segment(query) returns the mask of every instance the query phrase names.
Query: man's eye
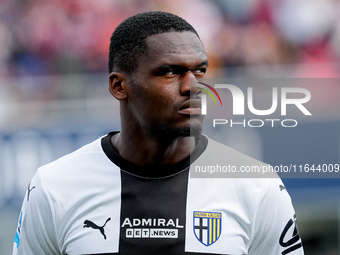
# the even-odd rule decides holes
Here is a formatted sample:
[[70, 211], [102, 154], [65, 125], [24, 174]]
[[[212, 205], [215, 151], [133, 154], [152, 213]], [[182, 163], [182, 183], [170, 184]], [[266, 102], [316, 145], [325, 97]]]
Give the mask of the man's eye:
[[171, 70], [164, 72], [164, 75], [174, 75], [177, 73], [173, 70]]
[[206, 73], [206, 69], [198, 69], [194, 71], [194, 74], [201, 75], [202, 75]]

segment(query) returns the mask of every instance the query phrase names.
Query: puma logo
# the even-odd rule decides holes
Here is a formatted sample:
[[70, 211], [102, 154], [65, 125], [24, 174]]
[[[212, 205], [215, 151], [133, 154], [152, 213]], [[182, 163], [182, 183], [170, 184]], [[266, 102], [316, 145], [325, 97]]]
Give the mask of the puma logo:
[[286, 225], [280, 237], [279, 242], [282, 247], [287, 249], [282, 252], [282, 255], [288, 254], [289, 253], [302, 247], [302, 243], [301, 240], [296, 221], [296, 217], [294, 214], [294, 219], [290, 219]]
[[282, 185], [279, 185], [280, 191], [285, 190], [286, 190], [286, 187]]
[[27, 197], [27, 201], [29, 201], [30, 192], [36, 187], [34, 185], [31, 189], [30, 186], [31, 182], [30, 182], [27, 189], [28, 190]]
[[107, 223], [107, 222], [111, 220], [111, 218], [108, 218], [104, 224], [103, 226], [98, 226], [94, 223], [92, 221], [86, 220], [84, 222], [84, 226], [82, 227], [87, 228], [98, 229], [103, 236], [105, 240], [106, 238], [106, 237], [105, 233], [104, 228]]

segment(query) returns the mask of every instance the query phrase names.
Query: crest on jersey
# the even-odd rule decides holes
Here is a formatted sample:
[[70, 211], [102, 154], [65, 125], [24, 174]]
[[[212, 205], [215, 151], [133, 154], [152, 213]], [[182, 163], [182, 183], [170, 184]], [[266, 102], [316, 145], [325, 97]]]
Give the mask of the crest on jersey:
[[206, 246], [209, 246], [216, 242], [219, 238], [221, 234], [221, 227], [222, 227], [221, 223], [222, 217], [221, 213], [212, 212], [208, 212], [194, 211], [193, 215], [194, 225], [194, 233], [196, 237], [200, 242]]

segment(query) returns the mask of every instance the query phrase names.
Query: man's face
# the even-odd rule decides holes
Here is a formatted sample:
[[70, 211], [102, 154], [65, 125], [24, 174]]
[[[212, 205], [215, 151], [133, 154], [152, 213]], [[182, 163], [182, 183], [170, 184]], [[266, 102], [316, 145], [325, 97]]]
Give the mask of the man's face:
[[204, 48], [197, 35], [191, 32], [170, 32], [149, 36], [146, 40], [148, 48], [148, 53], [138, 58], [138, 67], [131, 80], [128, 87], [128, 100], [130, 115], [134, 119], [140, 124], [140, 128], [146, 129], [156, 135], [182, 136], [197, 135], [201, 130], [203, 118], [201, 114], [201, 101], [198, 95], [199, 91], [196, 86], [198, 80], [202, 80], [208, 67], [208, 63]]

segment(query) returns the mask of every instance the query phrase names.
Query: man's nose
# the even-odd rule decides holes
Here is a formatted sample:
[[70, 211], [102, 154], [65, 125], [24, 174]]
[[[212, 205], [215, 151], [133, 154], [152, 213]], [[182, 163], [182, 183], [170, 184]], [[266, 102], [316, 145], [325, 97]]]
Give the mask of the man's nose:
[[188, 71], [183, 74], [183, 75], [180, 86], [180, 92], [182, 95], [191, 94], [196, 94], [200, 91], [197, 87], [198, 83], [197, 83], [198, 81], [194, 74], [190, 71]]

